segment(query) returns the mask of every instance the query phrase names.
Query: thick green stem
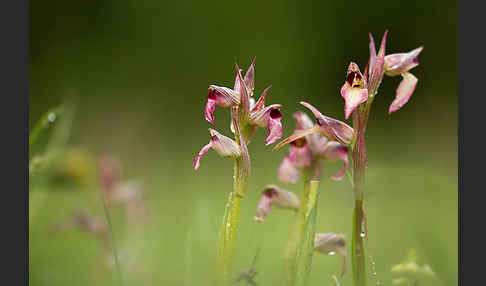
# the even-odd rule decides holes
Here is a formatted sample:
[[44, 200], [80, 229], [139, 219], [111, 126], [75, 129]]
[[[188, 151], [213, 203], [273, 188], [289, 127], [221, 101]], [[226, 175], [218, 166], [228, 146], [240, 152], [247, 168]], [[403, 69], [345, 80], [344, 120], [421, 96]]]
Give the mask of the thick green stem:
[[352, 151], [353, 161], [353, 184], [355, 199], [355, 203], [353, 215], [353, 219], [352, 256], [353, 279], [355, 286], [362, 286], [366, 285], [366, 280], [365, 257], [363, 243], [364, 234], [363, 229], [364, 212], [363, 214], [364, 200], [365, 170], [366, 166], [366, 154], [365, 131], [365, 124], [369, 113], [367, 112], [368, 108], [363, 109], [359, 108], [354, 112], [353, 124], [356, 135]]

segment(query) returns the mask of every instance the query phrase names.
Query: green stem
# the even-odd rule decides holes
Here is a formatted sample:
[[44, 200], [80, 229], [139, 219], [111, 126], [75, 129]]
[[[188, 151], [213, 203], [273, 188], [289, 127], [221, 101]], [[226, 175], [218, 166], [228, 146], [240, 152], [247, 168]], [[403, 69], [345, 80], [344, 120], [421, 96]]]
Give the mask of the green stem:
[[353, 225], [352, 248], [351, 254], [352, 258], [352, 263], [354, 286], [362, 286], [366, 285], [365, 255], [364, 254], [363, 240], [364, 236], [363, 228], [364, 212], [363, 214], [364, 200], [365, 170], [366, 166], [366, 154], [365, 131], [365, 125], [368, 115], [369, 107], [359, 108], [353, 113], [353, 123], [356, 136], [352, 147], [353, 167], [353, 186], [355, 198], [355, 203], [353, 215]]
[[115, 243], [113, 229], [110, 216], [103, 194], [101, 194], [101, 198], [103, 206], [104, 212], [105, 217], [107, 222], [109, 234], [113, 252], [114, 259], [115, 261], [115, 266], [118, 278], [119, 284], [120, 286], [123, 285], [121, 275], [120, 267], [119, 262], [118, 255]]
[[240, 214], [240, 205], [246, 189], [249, 172], [249, 157], [246, 144], [247, 140], [242, 134], [248, 134], [248, 125], [242, 123], [243, 127], [239, 124], [241, 115], [236, 108], [232, 112], [232, 117], [235, 129], [235, 141], [240, 147], [242, 154], [242, 156], [234, 160], [234, 171], [233, 180], [234, 178], [233, 190], [229, 196], [221, 229], [221, 234], [218, 253], [219, 261], [219, 279], [218, 283], [223, 286], [231, 284], [231, 278], [236, 236], [238, 229]]

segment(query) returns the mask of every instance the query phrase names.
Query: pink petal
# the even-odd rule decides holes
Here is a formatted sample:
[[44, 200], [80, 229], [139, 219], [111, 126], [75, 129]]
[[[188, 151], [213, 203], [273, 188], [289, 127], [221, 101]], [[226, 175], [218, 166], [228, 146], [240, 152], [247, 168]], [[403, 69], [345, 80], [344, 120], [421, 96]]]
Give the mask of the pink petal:
[[352, 127], [343, 122], [323, 115], [314, 107], [308, 103], [302, 101], [300, 103], [311, 110], [316, 118], [316, 127], [305, 131], [301, 134], [307, 133], [305, 135], [316, 133], [314, 129], [318, 128], [317, 129], [320, 134], [324, 136], [333, 141], [336, 141], [340, 143], [345, 145], [349, 145], [354, 135], [354, 131]]
[[311, 128], [314, 126], [314, 122], [303, 112], [297, 112], [293, 114], [293, 116], [296, 121], [296, 129], [299, 130], [303, 130]]
[[407, 53], [397, 53], [388, 55], [384, 57], [385, 62], [384, 67], [385, 65], [385, 73], [390, 76], [393, 76], [407, 72], [411, 69], [419, 65], [417, 57], [423, 49], [423, 45]]
[[239, 69], [237, 64], [235, 64], [236, 69], [237, 73], [237, 80], [239, 89], [235, 90], [238, 94], [240, 99], [241, 107], [244, 114], [249, 114], [250, 112], [250, 103], [249, 96], [247, 91], [247, 87], [242, 77], [240, 69]]
[[341, 91], [341, 95], [345, 100], [345, 119], [348, 119], [351, 114], [355, 109], [357, 107], [361, 104], [367, 101], [368, 97], [368, 90], [365, 88], [355, 88], [351, 87], [347, 82], [342, 86]]
[[396, 91], [396, 96], [389, 108], [389, 114], [396, 111], [402, 107], [403, 105], [407, 103], [411, 96], [415, 88], [418, 81], [418, 79], [412, 74], [407, 72], [402, 74], [403, 79], [402, 80], [399, 85]]
[[250, 66], [245, 75], [244, 80], [245, 83], [247, 88], [250, 95], [251, 96], [253, 95], [254, 85], [254, 66], [256, 58], [256, 56], [255, 56]]
[[209, 131], [211, 135], [211, 145], [214, 150], [221, 156], [223, 157], [236, 158], [240, 156], [241, 154], [240, 149], [237, 143], [232, 139], [219, 133], [216, 130], [209, 128]]
[[297, 146], [296, 144], [292, 144], [300, 141], [293, 141], [290, 146], [290, 150], [288, 154], [289, 159], [293, 162], [294, 166], [299, 167], [303, 167], [310, 166], [312, 162], [312, 156], [309, 149], [309, 146], [306, 144], [302, 146]]
[[322, 131], [319, 125], [316, 124], [313, 128], [308, 129], [304, 130], [297, 130], [291, 135], [277, 144], [271, 151], [275, 151], [279, 149], [285, 145], [312, 134], [321, 133]]
[[[382, 80], [384, 71], [384, 63], [385, 49], [387, 32], [386, 30], [383, 36], [380, 49], [377, 56], [375, 48], [374, 41], [371, 34], [369, 34], [370, 38], [370, 54], [369, 67], [368, 88], [371, 93], [369, 96], [374, 96]], [[368, 72], [368, 69], [365, 71]]]
[[[216, 101], [208, 96], [206, 105], [205, 106], [205, 119], [211, 123], [211, 124], [215, 125], [214, 117], [214, 113], [216, 105]], [[210, 95], [212, 91], [213, 92], [212, 90], [210, 93]]]
[[278, 176], [279, 180], [285, 183], [291, 184], [295, 184], [297, 182], [298, 176], [298, 171], [296, 167], [293, 163], [292, 161], [287, 154], [280, 165], [278, 171]]
[[209, 85], [210, 93], [208, 94], [208, 98], [215, 100], [217, 105], [223, 107], [227, 107], [235, 105], [238, 105], [240, 101], [236, 93], [231, 89], [226, 87], [222, 87], [214, 85]]
[[348, 157], [349, 149], [345, 146], [337, 142], [328, 142], [327, 146], [323, 154], [323, 158], [326, 160], [331, 161], [341, 160], [344, 162], [344, 166], [342, 170], [332, 176], [331, 178], [335, 180], [340, 180], [345, 176], [346, 172], [347, 169], [349, 165], [349, 161]]
[[347, 119], [357, 106], [362, 103], [366, 101], [368, 98], [367, 86], [366, 79], [361, 73], [358, 66], [353, 62], [351, 62], [348, 67], [346, 79], [344, 84], [341, 89], [341, 95], [345, 100], [345, 119]]
[[253, 112], [260, 110], [264, 108], [264, 104], [266, 96], [269, 90], [272, 86], [272, 84], [265, 89], [260, 97], [253, 108], [252, 111]]
[[269, 112], [268, 121], [268, 132], [267, 136], [265, 140], [265, 145], [269, 145], [272, 144], [278, 140], [282, 137], [282, 126], [281, 121], [282, 115], [279, 109], [280, 108], [274, 108]]
[[200, 161], [201, 157], [209, 151], [211, 147], [211, 143], [210, 143], [206, 145], [205, 145], [201, 150], [198, 155], [194, 158], [193, 164], [193, 168], [195, 171], [199, 168], [200, 164]]
[[257, 205], [256, 214], [254, 218], [256, 220], [254, 221], [263, 222], [270, 212], [271, 210], [271, 204], [272, 198], [265, 195], [262, 195], [260, 200]]
[[263, 222], [270, 212], [273, 204], [276, 208], [287, 209], [298, 210], [299, 206], [299, 200], [295, 194], [291, 192], [286, 191], [280, 188], [275, 185], [268, 185], [262, 193], [260, 200], [257, 206], [256, 213], [254, 218], [256, 221]]

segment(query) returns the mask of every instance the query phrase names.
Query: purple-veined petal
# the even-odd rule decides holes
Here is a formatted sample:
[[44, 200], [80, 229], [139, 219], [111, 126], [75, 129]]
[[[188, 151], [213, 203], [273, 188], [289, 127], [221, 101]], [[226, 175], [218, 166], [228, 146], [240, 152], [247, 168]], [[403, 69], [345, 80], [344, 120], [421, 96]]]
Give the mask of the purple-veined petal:
[[241, 154], [240, 148], [236, 142], [230, 138], [219, 133], [216, 130], [209, 128], [209, 131], [211, 135], [211, 146], [220, 156], [225, 157], [235, 158], [240, 156]]
[[210, 92], [208, 94], [208, 98], [215, 100], [217, 105], [223, 107], [227, 107], [240, 104], [239, 103], [239, 99], [237, 93], [231, 89], [226, 87], [222, 87], [214, 85], [210, 85], [209, 88]]
[[370, 40], [370, 53], [369, 68], [369, 72], [367, 68], [365, 72], [368, 72], [368, 88], [370, 92], [369, 96], [374, 96], [382, 80], [384, 72], [384, 61], [386, 42], [386, 38], [388, 31], [385, 31], [382, 40], [380, 48], [377, 56], [373, 38], [371, 34], [369, 34]]
[[279, 104], [273, 104], [268, 106], [267, 106], [262, 109], [253, 109], [256, 111], [251, 112], [250, 117], [250, 122], [255, 125], [256, 125], [261, 128], [264, 128], [268, 126], [269, 117], [272, 110], [276, 110], [280, 109], [281, 105]]
[[239, 100], [237, 96], [234, 91], [230, 89], [225, 87], [221, 87], [213, 85], [210, 85], [210, 90], [207, 97], [207, 102], [205, 106], [205, 119], [214, 125], [215, 124], [214, 119], [214, 113], [216, 105], [223, 107], [227, 107], [239, 104]]
[[210, 143], [206, 145], [201, 149], [201, 150], [198, 155], [194, 158], [193, 164], [193, 168], [195, 171], [199, 168], [200, 164], [200, 160], [202, 156], [208, 152], [211, 148], [211, 143]]
[[282, 125], [281, 123], [282, 115], [279, 109], [281, 107], [278, 107], [270, 110], [268, 118], [268, 132], [267, 136], [265, 140], [265, 145], [269, 145], [272, 144], [278, 140], [282, 137]]
[[237, 158], [242, 154], [238, 145], [234, 140], [219, 133], [216, 130], [209, 128], [209, 133], [210, 131], [211, 137], [210, 142], [202, 148], [198, 155], [194, 158], [193, 165], [194, 170], [197, 170], [199, 168], [200, 162], [201, 157], [205, 154], [212, 148], [221, 156], [227, 158]]
[[250, 66], [245, 75], [244, 80], [245, 83], [248, 90], [248, 93], [250, 97], [253, 96], [254, 84], [254, 76], [255, 78], [254, 71], [254, 66], [256, 58], [256, 56], [255, 56]]
[[333, 141], [329, 142], [328, 142], [326, 147], [320, 155], [323, 159], [330, 161], [342, 160], [344, 162], [344, 166], [342, 170], [330, 177], [335, 180], [340, 180], [345, 176], [347, 169], [349, 165], [349, 161], [348, 157], [349, 149], [345, 146], [337, 142]]
[[205, 106], [205, 119], [212, 124], [215, 125], [214, 117], [214, 113], [216, 105], [216, 101], [208, 96], [206, 105]]
[[242, 77], [240, 69], [239, 69], [237, 64], [235, 64], [237, 75], [237, 80], [239, 89], [235, 90], [239, 95], [242, 110], [245, 115], [248, 115], [250, 112], [250, 104], [248, 92], [247, 87]]
[[272, 86], [272, 84], [265, 89], [260, 97], [254, 106], [251, 111], [254, 112], [255, 112], [264, 108], [265, 100], [267, 94], [269, 90]]
[[[239, 92], [240, 88], [240, 82], [238, 77], [238, 73], [236, 73], [235, 79], [234, 86], [233, 90], [237, 93]], [[240, 73], [244, 70], [240, 69], [239, 69]]]
[[403, 79], [402, 80], [399, 85], [396, 91], [396, 96], [389, 108], [389, 114], [396, 111], [401, 108], [404, 104], [406, 104], [410, 98], [415, 88], [418, 81], [418, 79], [412, 74], [408, 72], [402, 74]]
[[279, 166], [278, 172], [278, 176], [279, 180], [285, 183], [291, 184], [295, 184], [297, 182], [298, 176], [298, 172], [297, 168], [293, 163], [293, 161], [289, 158], [288, 154], [287, 154]]
[[299, 210], [299, 200], [295, 194], [291, 192], [282, 189], [275, 185], [268, 185], [262, 193], [261, 198], [257, 206], [255, 220], [258, 221], [263, 222], [270, 212], [272, 205], [278, 208], [284, 209]]
[[336, 141], [340, 143], [345, 145], [349, 145], [354, 135], [354, 131], [352, 127], [343, 122], [323, 115], [313, 106], [306, 102], [300, 102], [300, 103], [311, 110], [314, 115], [316, 119], [316, 125], [313, 129], [309, 129], [308, 134], [305, 135], [316, 133], [312, 131], [312, 130], [317, 128], [318, 132], [322, 135], [333, 141]]
[[312, 128], [304, 130], [297, 130], [291, 135], [277, 144], [271, 151], [275, 151], [279, 149], [285, 145], [290, 143], [294, 141], [309, 135], [312, 134], [320, 134], [321, 132], [320, 128], [317, 124]]
[[418, 56], [423, 49], [423, 45], [407, 53], [397, 53], [388, 55], [384, 57], [385, 63], [384, 62], [385, 73], [389, 76], [395, 76], [406, 72], [415, 67], [419, 64], [418, 60]]
[[361, 73], [358, 66], [354, 63], [352, 61], [349, 65], [345, 82], [341, 89], [341, 95], [345, 101], [345, 118], [346, 120], [358, 105], [364, 102], [368, 99], [368, 92], [366, 86], [366, 80]]

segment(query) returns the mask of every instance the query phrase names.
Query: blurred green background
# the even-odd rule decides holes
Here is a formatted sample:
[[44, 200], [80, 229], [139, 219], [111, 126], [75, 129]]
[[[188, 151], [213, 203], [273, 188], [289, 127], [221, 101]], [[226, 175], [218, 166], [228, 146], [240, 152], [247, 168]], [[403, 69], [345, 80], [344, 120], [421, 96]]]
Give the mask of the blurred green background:
[[[219, 157], [212, 151], [202, 159], [199, 172], [192, 171], [192, 159], [209, 138], [203, 112], [208, 85], [213, 84], [233, 87], [235, 61], [245, 70], [256, 55], [256, 95], [272, 83], [268, 103], [282, 103], [284, 136], [291, 134], [295, 124], [291, 114], [304, 108], [297, 103], [302, 100], [310, 102], [328, 116], [343, 119], [343, 101], [339, 93], [349, 61], [356, 61], [363, 70], [369, 55], [368, 32], [379, 42], [384, 31], [388, 29], [387, 53], [408, 51], [421, 45], [425, 47], [419, 58], [421, 64], [411, 72], [420, 80], [410, 102], [391, 116], [386, 113], [401, 77], [385, 77], [371, 113], [367, 134], [368, 152], [367, 203], [370, 245], [375, 258], [378, 278], [386, 285], [391, 285], [391, 266], [404, 260], [410, 247], [417, 249], [421, 263], [430, 264], [437, 277], [426, 285], [457, 285], [457, 1], [243, 1], [115, 1], [67, 1], [31, 1], [30, 42], [30, 128], [50, 108], [66, 102], [74, 102], [75, 110], [67, 146], [91, 153], [94, 158], [108, 153], [123, 163], [123, 179], [137, 179], [142, 183], [148, 198], [150, 215], [147, 223], [133, 226], [124, 221], [123, 208], [111, 208], [117, 246], [132, 260], [121, 265], [124, 285], [213, 285], [218, 234], [227, 195], [232, 186], [232, 162]], [[106, 266], [99, 242], [89, 234], [76, 230], [53, 234], [51, 226], [66, 217], [76, 208], [87, 209], [94, 215], [103, 216], [98, 188], [93, 183], [77, 185], [39, 182], [41, 178], [31, 179], [30, 212], [30, 285], [117, 285], [113, 269]], [[243, 202], [234, 269], [235, 273], [249, 266], [258, 246], [261, 250], [256, 279], [259, 285], [284, 285], [283, 251], [293, 218], [290, 212], [275, 210], [262, 225], [251, 220], [260, 194], [266, 184], [273, 183], [296, 192], [300, 187], [277, 182], [277, 168], [286, 151], [273, 153], [264, 144], [265, 130], [259, 130], [251, 145], [252, 171], [247, 195]], [[328, 177], [341, 167], [341, 163], [328, 163], [324, 171], [316, 231], [344, 233], [350, 240], [353, 199], [349, 181], [334, 182]], [[332, 285], [331, 275], [340, 271], [341, 258], [333, 256], [314, 255], [310, 285]], [[218, 131], [229, 136], [229, 110], [217, 108], [215, 115]], [[32, 148], [32, 154], [42, 153], [52, 133], [49, 129]], [[341, 283], [351, 285], [349, 274]], [[369, 285], [374, 283], [373, 275], [369, 274]]]

